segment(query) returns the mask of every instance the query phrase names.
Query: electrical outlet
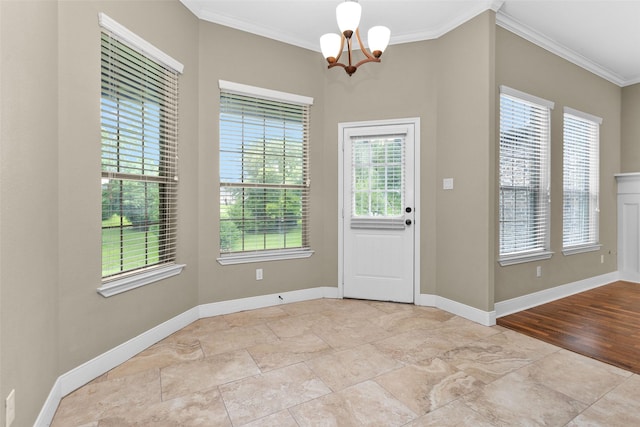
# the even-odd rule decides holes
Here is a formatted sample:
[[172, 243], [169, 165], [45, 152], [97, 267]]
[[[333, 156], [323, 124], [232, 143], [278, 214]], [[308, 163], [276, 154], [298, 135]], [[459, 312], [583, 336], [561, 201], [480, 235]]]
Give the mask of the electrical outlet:
[[257, 269], [256, 270], [256, 280], [262, 280], [263, 278], [263, 269], [259, 268]]
[[601, 255], [601, 260], [600, 258], [601, 263], [604, 263], [604, 255]]
[[15, 388], [9, 394], [5, 402], [5, 412], [6, 416], [5, 425], [6, 427], [10, 427], [15, 419]]
[[536, 277], [541, 277], [542, 275], [542, 270], [541, 266], [537, 266], [536, 269]]

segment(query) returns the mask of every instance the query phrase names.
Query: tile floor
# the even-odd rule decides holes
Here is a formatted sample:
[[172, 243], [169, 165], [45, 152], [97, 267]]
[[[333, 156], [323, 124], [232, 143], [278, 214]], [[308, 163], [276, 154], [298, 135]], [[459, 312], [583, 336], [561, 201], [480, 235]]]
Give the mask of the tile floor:
[[380, 302], [324, 299], [290, 304], [198, 320], [64, 398], [52, 422], [53, 427], [162, 426], [472, 426], [640, 426], [640, 376], [499, 327], [485, 327], [434, 308]]

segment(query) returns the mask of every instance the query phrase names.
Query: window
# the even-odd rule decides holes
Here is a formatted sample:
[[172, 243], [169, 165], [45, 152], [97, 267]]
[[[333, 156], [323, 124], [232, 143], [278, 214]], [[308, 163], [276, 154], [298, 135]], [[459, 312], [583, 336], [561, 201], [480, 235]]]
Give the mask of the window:
[[600, 118], [565, 107], [564, 111], [563, 142], [563, 253], [568, 254], [590, 251], [599, 249], [599, 160], [599, 127], [602, 122]]
[[310, 189], [309, 166], [309, 109], [313, 99], [229, 82], [220, 81], [220, 260], [221, 264], [307, 256], [311, 255], [309, 237], [309, 195]]
[[550, 111], [553, 106], [551, 102], [502, 86], [500, 98], [499, 197], [499, 262], [503, 265], [548, 258], [553, 254], [549, 250], [549, 208], [550, 202], [549, 177]]
[[118, 24], [101, 13], [100, 22], [103, 29], [101, 37], [101, 95], [102, 271], [103, 283], [111, 283], [99, 289], [102, 293], [113, 288], [112, 281], [128, 277], [133, 273], [147, 273], [155, 267], [166, 267], [175, 263], [176, 255], [177, 187], [177, 141], [178, 67], [169, 66], [146, 52], [154, 52]]

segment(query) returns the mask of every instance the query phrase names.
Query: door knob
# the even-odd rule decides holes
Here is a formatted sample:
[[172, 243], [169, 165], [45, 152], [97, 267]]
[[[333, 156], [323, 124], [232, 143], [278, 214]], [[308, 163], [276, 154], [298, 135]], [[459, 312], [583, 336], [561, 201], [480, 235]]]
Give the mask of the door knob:
[[406, 225], [410, 225], [412, 224], [412, 220], [410, 219], [406, 219], [405, 223]]

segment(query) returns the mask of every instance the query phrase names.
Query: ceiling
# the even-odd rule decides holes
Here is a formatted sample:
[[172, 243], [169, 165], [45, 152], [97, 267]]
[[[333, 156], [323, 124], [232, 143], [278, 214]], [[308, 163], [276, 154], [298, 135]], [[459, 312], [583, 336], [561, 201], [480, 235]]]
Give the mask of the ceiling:
[[[496, 11], [499, 25], [620, 86], [640, 83], [640, 0], [358, 0], [362, 7], [361, 29], [363, 37], [369, 27], [376, 25], [385, 25], [391, 29], [391, 45], [396, 44], [437, 38], [488, 9]], [[338, 32], [335, 16], [335, 7], [341, 0], [179, 0], [200, 19], [231, 27], [319, 52], [319, 37], [326, 32]]]

